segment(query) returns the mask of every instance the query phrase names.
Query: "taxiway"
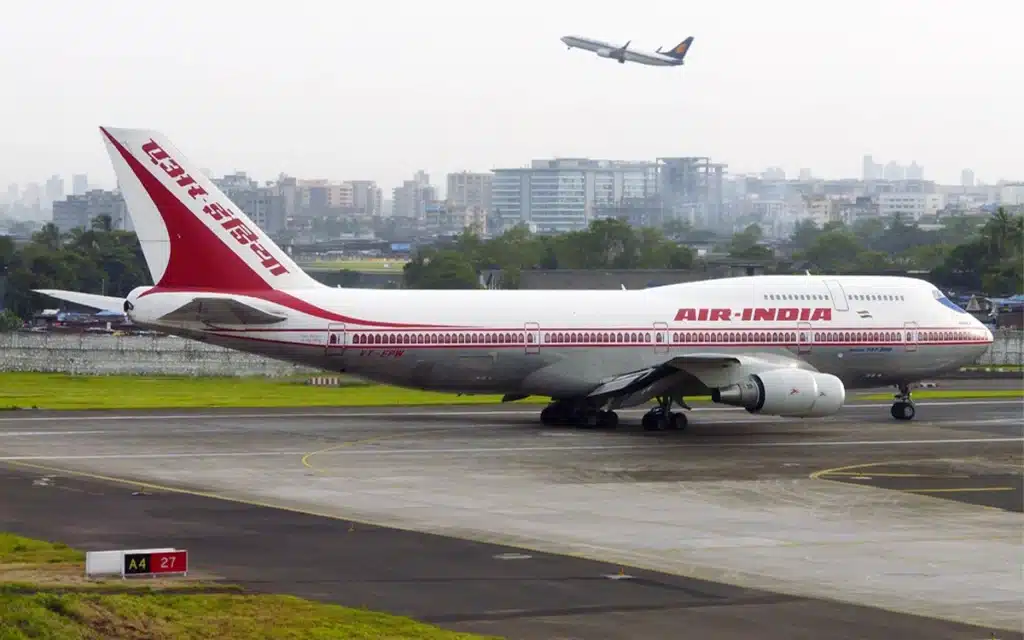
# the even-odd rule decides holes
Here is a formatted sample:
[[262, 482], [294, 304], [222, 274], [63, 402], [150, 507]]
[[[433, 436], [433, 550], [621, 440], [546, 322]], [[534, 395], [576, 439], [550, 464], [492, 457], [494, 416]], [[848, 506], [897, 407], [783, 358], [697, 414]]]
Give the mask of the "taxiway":
[[0, 418], [0, 462], [5, 463], [0, 527], [92, 548], [159, 544], [191, 548], [196, 562], [228, 580], [333, 601], [405, 613], [455, 628], [526, 638], [561, 636], [596, 638], [668, 637], [682, 626], [715, 637], [949, 637], [1022, 637], [1021, 534], [1022, 401], [1016, 400], [923, 401], [913, 423], [894, 423], [885, 402], [854, 402], [833, 418], [811, 421], [753, 417], [741, 410], [712, 407], [695, 409], [687, 432], [583, 431], [538, 427], [536, 406], [397, 409], [8, 414]]

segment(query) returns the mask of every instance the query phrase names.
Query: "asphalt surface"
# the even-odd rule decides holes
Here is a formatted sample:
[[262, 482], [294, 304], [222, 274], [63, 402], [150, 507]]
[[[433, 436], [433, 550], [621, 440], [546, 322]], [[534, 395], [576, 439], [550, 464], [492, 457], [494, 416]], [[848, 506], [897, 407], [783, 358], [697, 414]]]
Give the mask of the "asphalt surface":
[[954, 638], [1021, 637], [1004, 632], [845, 604], [782, 595], [568, 557], [361, 524], [186, 494], [154, 491], [139, 495], [135, 486], [0, 468], [0, 488], [4, 497], [0, 528], [27, 536], [63, 541], [77, 548], [92, 550], [165, 546], [170, 532], [177, 548], [189, 549], [190, 565], [212, 579], [237, 584], [256, 592], [287, 593], [328, 602], [394, 612], [453, 629], [527, 639], [570, 638], [598, 639], [679, 637], [680, 629], [690, 630], [696, 637], [786, 639], [811, 638]]
[[[631, 424], [615, 432], [582, 432], [537, 427], [537, 407], [441, 407], [425, 409], [160, 411], [156, 412], [22, 412], [0, 415], [0, 529], [93, 550], [170, 545], [189, 549], [192, 563], [202, 573], [258, 591], [277, 592], [403, 614], [450, 628], [525, 639], [572, 638], [598, 639], [679, 637], [682, 628], [695, 638], [1024, 638], [1020, 625], [989, 628], [883, 610], [908, 608], [896, 601], [869, 607], [818, 598], [850, 599], [823, 576], [814, 597], [794, 595], [787, 575], [778, 590], [735, 586], [676, 569], [665, 554], [665, 572], [634, 568], [628, 563], [569, 557], [571, 551], [594, 558], [609, 550], [586, 544], [596, 525], [587, 521], [589, 503], [558, 502], [588, 496], [607, 508], [606, 520], [622, 510], [625, 540], [663, 536], [648, 520], [673, 517], [654, 499], [664, 492], [746, 491], [782, 486], [785, 492], [750, 496], [751, 507], [804, 499], [797, 492], [862, 485], [877, 487], [880, 502], [860, 505], [874, 513], [898, 494], [913, 495], [921, 524], [941, 530], [955, 525], [952, 501], [988, 506], [1015, 518], [1021, 509], [1022, 402], [1007, 401], [954, 403], [922, 400], [913, 424], [890, 420], [886, 402], [854, 403], [835, 418], [818, 421], [754, 419], [741, 410], [696, 410], [685, 433], [646, 433]], [[573, 550], [551, 555], [528, 545], [488, 543], [483, 529], [514, 529], [516, 524], [576, 528], [543, 535], [579, 538]], [[887, 552], [882, 542], [814, 560], [851, 566]], [[824, 494], [815, 520], [786, 522], [772, 512], [760, 526], [801, 528], [822, 526]], [[852, 519], [837, 530], [848, 536], [885, 527]], [[437, 535], [366, 523], [389, 519], [452, 535]], [[781, 547], [746, 561], [787, 563]], [[750, 526], [750, 514], [722, 526]], [[637, 422], [638, 413], [623, 412], [624, 422]], [[527, 502], [516, 501], [519, 484]], [[202, 497], [181, 490], [232, 498]], [[806, 546], [797, 555], [819, 553]], [[963, 556], [959, 549], [935, 551]]]

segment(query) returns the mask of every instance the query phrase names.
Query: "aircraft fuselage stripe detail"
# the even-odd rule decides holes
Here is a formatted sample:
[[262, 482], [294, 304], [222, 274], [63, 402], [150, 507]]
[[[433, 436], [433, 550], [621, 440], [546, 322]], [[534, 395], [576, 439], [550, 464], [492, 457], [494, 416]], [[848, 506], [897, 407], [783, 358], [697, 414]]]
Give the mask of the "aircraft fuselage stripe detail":
[[[989, 343], [981, 337], [969, 337], [969, 332], [953, 329], [920, 331], [917, 340], [904, 339], [903, 329], [880, 329], [845, 331], [822, 330], [812, 332], [801, 340], [796, 330], [786, 329], [697, 332], [701, 337], [685, 335], [692, 332], [669, 331], [668, 341], [658, 342], [656, 336], [658, 332], [647, 329], [616, 330], [608, 329], [592, 332], [578, 329], [566, 331], [543, 330], [539, 342], [532, 341], [532, 334], [521, 330], [462, 329], [456, 331], [394, 332], [347, 330], [344, 342], [329, 346], [368, 349], [519, 348], [529, 346], [609, 348], [660, 346], [677, 347], [721, 347], [734, 348], [796, 346], [816, 346], [864, 348], [910, 346], [957, 346]], [[263, 331], [231, 331], [218, 329], [211, 333], [222, 337], [300, 346], [323, 346], [314, 344], [244, 335], [248, 333], [267, 333]], [[601, 334], [631, 334], [620, 340], [609, 340]], [[302, 331], [308, 334], [326, 334], [323, 328]], [[568, 339], [558, 333], [568, 333], [578, 340]], [[749, 335], [751, 340], [742, 340]]]

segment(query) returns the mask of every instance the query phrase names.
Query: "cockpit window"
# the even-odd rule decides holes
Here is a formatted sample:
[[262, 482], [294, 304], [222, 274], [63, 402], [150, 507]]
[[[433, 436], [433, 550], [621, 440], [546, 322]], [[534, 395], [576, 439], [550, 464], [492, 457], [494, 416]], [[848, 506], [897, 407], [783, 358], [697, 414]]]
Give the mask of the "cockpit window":
[[966, 314], [968, 312], [950, 300], [939, 290], [936, 289], [931, 292], [934, 298], [943, 305], [952, 310], [957, 312]]

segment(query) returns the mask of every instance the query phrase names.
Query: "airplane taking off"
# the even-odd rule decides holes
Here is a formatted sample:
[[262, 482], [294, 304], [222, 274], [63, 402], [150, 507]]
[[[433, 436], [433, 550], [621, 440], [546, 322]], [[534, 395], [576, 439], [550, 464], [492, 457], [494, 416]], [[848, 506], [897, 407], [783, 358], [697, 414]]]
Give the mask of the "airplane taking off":
[[575, 47], [594, 52], [599, 56], [616, 60], [623, 64], [627, 61], [653, 66], [681, 66], [694, 38], [688, 37], [671, 49], [663, 52], [660, 47], [654, 52], [647, 52], [639, 50], [628, 50], [631, 40], [621, 46], [607, 43], [602, 41], [579, 36], [562, 36], [561, 41], [571, 49]]
[[714, 402], [748, 409], [749, 413], [794, 417], [818, 417], [836, 414], [844, 404], [847, 389], [899, 387], [891, 415], [905, 421], [915, 417], [909, 384], [978, 360], [992, 342], [992, 333], [928, 282], [904, 277], [862, 276], [761, 276], [718, 279], [635, 290], [385, 290], [332, 288], [309, 277], [162, 134], [146, 130], [101, 128], [102, 133], [155, 286], [137, 287], [125, 299], [62, 290], [36, 290], [55, 298], [100, 309], [125, 312], [137, 326], [391, 385], [466, 394], [503, 394], [506, 402], [534, 395], [553, 398], [540, 415], [542, 423], [611, 428], [619, 424], [615, 409], [658, 401], [641, 422], [649, 430], [684, 428], [685, 396], [710, 395]]

